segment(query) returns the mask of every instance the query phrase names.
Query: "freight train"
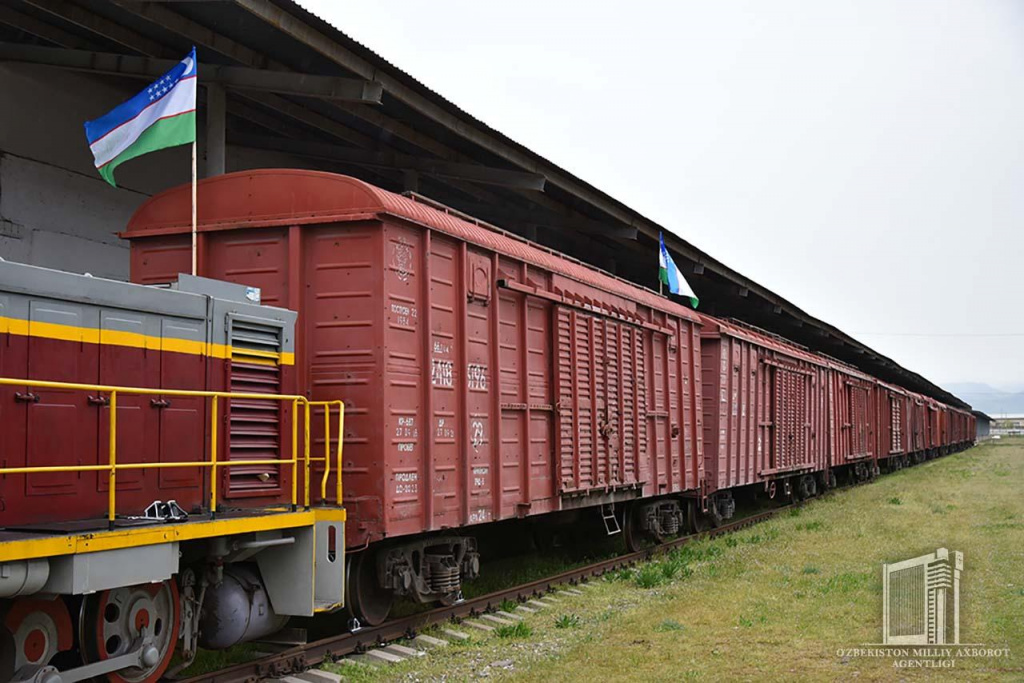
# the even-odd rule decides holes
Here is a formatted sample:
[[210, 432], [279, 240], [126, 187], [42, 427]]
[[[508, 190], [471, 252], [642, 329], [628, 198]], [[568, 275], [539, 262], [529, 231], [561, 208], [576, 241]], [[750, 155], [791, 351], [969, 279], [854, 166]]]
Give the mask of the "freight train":
[[0, 263], [0, 632], [0, 673], [25, 681], [81, 680], [85, 675], [148, 683], [165, 674], [176, 646], [185, 664], [199, 647], [218, 648], [265, 636], [290, 617], [347, 609], [355, 625], [383, 622], [396, 599], [451, 602], [480, 570], [479, 530], [502, 519], [545, 527], [589, 516], [632, 547], [728, 520], [738, 497], [755, 491], [770, 498], [809, 498], [843, 480], [858, 481], [972, 444], [974, 417], [750, 326], [699, 314], [664, 297], [416, 195], [397, 195], [349, 177], [294, 169], [232, 173], [200, 182], [196, 277], [178, 275], [191, 267], [190, 189], [174, 188], [143, 203], [121, 235], [131, 242], [131, 284]]

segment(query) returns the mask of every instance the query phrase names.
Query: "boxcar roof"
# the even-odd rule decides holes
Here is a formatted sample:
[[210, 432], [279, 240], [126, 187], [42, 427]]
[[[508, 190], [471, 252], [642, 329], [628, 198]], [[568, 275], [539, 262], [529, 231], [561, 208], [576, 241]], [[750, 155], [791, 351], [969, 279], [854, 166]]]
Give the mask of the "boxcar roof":
[[[265, 169], [226, 174], [200, 181], [198, 192], [198, 229], [202, 232], [244, 228], [331, 223], [394, 217], [442, 232], [451, 236], [667, 313], [699, 323], [703, 318], [687, 308], [649, 290], [490, 225], [452, 211], [384, 190], [352, 177], [325, 172], [290, 169]], [[161, 234], [176, 234], [191, 231], [191, 187], [182, 185], [153, 196], [135, 212], [122, 236], [129, 239]]]
[[853, 371], [850, 367], [840, 363], [836, 363], [827, 357], [809, 350], [774, 334], [764, 332], [752, 327], [702, 315], [703, 322], [702, 335], [718, 336], [726, 336], [752, 343], [798, 359], [824, 367], [834, 366], [846, 371]]

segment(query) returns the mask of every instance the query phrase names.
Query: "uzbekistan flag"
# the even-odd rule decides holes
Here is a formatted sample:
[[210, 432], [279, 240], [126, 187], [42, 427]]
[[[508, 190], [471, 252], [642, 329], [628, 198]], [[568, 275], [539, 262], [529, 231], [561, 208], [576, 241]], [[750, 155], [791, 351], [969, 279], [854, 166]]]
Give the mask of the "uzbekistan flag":
[[101, 117], [84, 124], [87, 138], [100, 174], [109, 184], [115, 187], [114, 170], [121, 163], [149, 152], [194, 142], [196, 138], [196, 109], [197, 75], [196, 53], [194, 46], [188, 56], [144, 90]]
[[699, 300], [672, 259], [664, 243], [663, 236], [659, 233], [660, 248], [659, 261], [659, 280], [669, 288], [670, 293], [679, 295], [689, 298], [691, 304], [694, 309], [698, 307]]

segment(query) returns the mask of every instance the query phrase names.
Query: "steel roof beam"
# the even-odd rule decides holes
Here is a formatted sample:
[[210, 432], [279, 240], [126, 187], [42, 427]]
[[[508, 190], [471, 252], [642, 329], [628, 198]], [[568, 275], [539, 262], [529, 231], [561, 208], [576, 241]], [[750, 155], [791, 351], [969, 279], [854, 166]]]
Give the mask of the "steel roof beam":
[[[222, 85], [228, 88], [313, 97], [328, 100], [379, 104], [382, 93], [381, 84], [355, 79], [207, 64], [202, 64], [202, 82]], [[36, 64], [81, 71], [111, 74], [143, 79], [157, 78], [177, 64], [177, 60], [130, 56], [107, 53], [23, 45], [0, 42], [0, 60]]]
[[75, 47], [88, 47], [88, 42], [60, 28], [47, 23], [34, 17], [17, 11], [5, 5], [0, 5], [0, 23], [6, 24], [54, 44]]
[[[111, 40], [139, 53], [151, 57], [177, 57], [172, 50], [104, 18], [84, 12], [76, 6], [66, 17], [62, 12], [68, 4], [62, 0], [32, 0], [33, 4], [57, 17], [61, 17], [98, 36]], [[373, 139], [355, 131], [334, 120], [294, 103], [286, 98], [270, 93], [254, 94], [250, 92], [238, 91], [240, 97], [268, 108], [313, 128], [358, 145], [373, 145]], [[23, 29], [58, 45], [95, 50], [98, 46], [95, 41], [73, 35], [62, 30], [48, 31], [49, 25], [31, 17], [25, 17], [31, 20]], [[231, 102], [231, 108], [245, 119], [266, 127], [271, 117], [246, 102]], [[7, 19], [7, 14], [0, 5], [0, 18]]]
[[[162, 44], [145, 37], [110, 20], [84, 11], [81, 7], [71, 5], [63, 0], [27, 0], [33, 5], [54, 15], [77, 25], [99, 36], [106, 38], [148, 57], [171, 58], [180, 56]], [[376, 143], [373, 138], [353, 130], [335, 120], [320, 114], [273, 93], [254, 93], [239, 91], [240, 96], [273, 109], [288, 117], [357, 145], [371, 146]]]
[[478, 216], [486, 220], [493, 220], [498, 226], [505, 222], [526, 224], [538, 227], [555, 229], [568, 228], [584, 233], [597, 234], [622, 240], [635, 241], [638, 234], [637, 229], [591, 219], [566, 216], [565, 215], [548, 213], [542, 210], [525, 209], [508, 204], [497, 206], [482, 204], [464, 204], [459, 208], [472, 216]]
[[[162, 6], [154, 3], [129, 2], [125, 0], [111, 0], [116, 6], [208, 47], [247, 66], [259, 68], [288, 69], [286, 64], [268, 58], [262, 54]], [[474, 159], [443, 143], [434, 136], [422, 132], [385, 114], [378, 109], [360, 104], [340, 103], [336, 105], [347, 113], [380, 129], [383, 133], [393, 135], [445, 160], [462, 163], [473, 163]], [[547, 211], [564, 215], [569, 218], [582, 215], [543, 193], [529, 191], [524, 195], [526, 199], [543, 207]], [[500, 197], [482, 194], [480, 188], [465, 188], [457, 185], [458, 190], [477, 197], [477, 201], [489, 202], [502, 201]], [[380, 71], [382, 79], [387, 75]], [[523, 192], [514, 188], [509, 188], [513, 191]]]
[[253, 135], [234, 135], [231, 143], [262, 149], [286, 152], [293, 154], [347, 162], [362, 166], [414, 171], [426, 175], [470, 181], [478, 183], [543, 192], [545, 181], [544, 175], [494, 168], [466, 163], [450, 162], [388, 152], [377, 152], [330, 144]]
[[135, 51], [148, 56], [174, 57], [166, 47], [158, 42], [138, 34], [131, 29], [98, 15], [88, 11], [83, 7], [64, 0], [25, 0], [26, 4], [37, 8]]

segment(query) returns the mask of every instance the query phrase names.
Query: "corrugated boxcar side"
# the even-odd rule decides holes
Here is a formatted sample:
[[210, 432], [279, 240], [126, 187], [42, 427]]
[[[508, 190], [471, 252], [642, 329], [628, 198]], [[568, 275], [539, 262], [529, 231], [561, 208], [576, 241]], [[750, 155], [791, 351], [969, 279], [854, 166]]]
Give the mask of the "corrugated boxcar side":
[[925, 451], [929, 446], [929, 424], [928, 407], [923, 396], [913, 393], [909, 393], [909, 404], [911, 417], [910, 424], [910, 453]]
[[797, 472], [825, 470], [828, 462], [828, 369], [797, 350], [773, 339], [721, 324], [715, 325], [708, 319], [702, 339], [705, 470], [709, 493], [719, 489], [748, 485]]
[[[695, 326], [662, 313], [644, 328], [636, 303], [439, 232], [387, 221], [384, 230], [384, 338], [386, 527], [389, 536], [485, 522], [587, 504], [625, 491], [626, 496], [666, 494], [698, 489], [700, 474], [699, 446], [694, 426], [699, 421], [692, 377], [697, 366]], [[633, 311], [633, 321], [601, 312]]]
[[910, 420], [909, 400], [903, 390], [881, 383], [877, 383], [875, 392], [877, 399], [876, 410], [878, 430], [877, 435], [877, 459], [886, 459], [891, 456], [907, 454], [910, 436], [909, 424]]
[[[385, 392], [381, 390], [384, 350], [382, 292], [383, 281], [379, 273], [384, 248], [378, 221], [369, 221], [296, 227], [280, 232], [269, 252], [239, 254], [254, 272], [267, 274], [263, 284], [278, 283], [269, 295], [286, 302], [300, 312], [296, 348], [296, 363], [302, 387], [313, 400], [345, 399], [344, 480], [348, 524], [346, 539], [351, 545], [363, 543], [369, 530], [378, 529], [385, 512], [385, 467], [382, 444], [387, 441], [381, 416], [385, 405]], [[232, 243], [262, 242], [254, 237], [262, 232], [271, 237], [280, 231], [271, 229], [259, 231], [230, 231], [209, 235], [211, 250], [221, 244], [226, 253]], [[312, 422], [315, 445], [322, 449], [322, 418]], [[322, 466], [314, 467], [315, 476], [322, 477]], [[332, 466], [331, 485], [338, 474]], [[333, 501], [333, 488], [328, 486], [328, 497]]]
[[940, 410], [939, 404], [929, 398], [927, 401], [929, 426], [928, 431], [928, 447], [933, 449], [942, 446], [942, 432]]
[[[644, 331], [650, 351], [646, 358], [648, 369], [636, 377], [635, 384], [649, 387], [647, 422], [648, 428], [647, 451], [653, 450], [653, 457], [639, 458], [642, 465], [647, 465], [647, 474], [641, 469], [641, 477], [652, 484], [644, 489], [646, 496], [697, 490], [704, 478], [703, 435], [703, 406], [700, 381], [702, 370], [699, 329], [693, 322], [654, 310], [652, 321], [669, 334], [659, 331]], [[638, 446], [641, 455], [645, 451], [642, 434]], [[622, 374], [627, 375], [632, 368], [624, 366]], [[640, 412], [643, 404], [638, 400], [636, 408]]]
[[860, 461], [874, 459], [876, 450], [876, 406], [872, 398], [874, 387], [872, 379], [846, 367], [832, 364], [830, 392], [834, 424], [832, 431], [832, 466], [841, 466]]

